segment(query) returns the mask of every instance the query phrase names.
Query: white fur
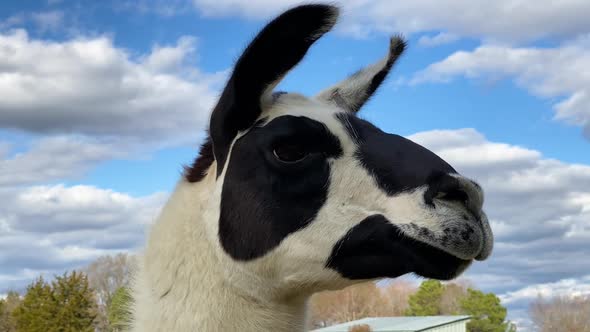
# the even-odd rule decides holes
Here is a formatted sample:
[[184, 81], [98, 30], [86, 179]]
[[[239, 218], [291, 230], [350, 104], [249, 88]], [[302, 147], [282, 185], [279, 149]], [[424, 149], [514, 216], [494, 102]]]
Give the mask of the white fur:
[[132, 332], [165, 331], [302, 331], [305, 311], [304, 297], [274, 298], [262, 280], [254, 280], [245, 276], [249, 283], [240, 283], [239, 267], [234, 267], [219, 256], [220, 250], [218, 243], [210, 241], [207, 228], [211, 222], [207, 221], [207, 213], [203, 214], [213, 197], [209, 195], [209, 190], [216, 186], [214, 171], [202, 181], [194, 184], [181, 181], [152, 229], [145, 252], [139, 260], [138, 272], [133, 285], [134, 302]]

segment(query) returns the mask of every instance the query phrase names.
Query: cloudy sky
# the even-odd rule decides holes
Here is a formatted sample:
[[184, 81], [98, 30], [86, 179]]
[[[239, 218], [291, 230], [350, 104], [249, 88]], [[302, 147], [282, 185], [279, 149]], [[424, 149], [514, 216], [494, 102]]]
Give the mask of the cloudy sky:
[[[183, 165], [196, 155], [208, 114], [235, 58], [266, 20], [298, 0], [211, 0], [135, 1], [34, 0], [0, 2], [0, 252], [0, 294], [23, 287], [39, 274], [51, 275], [86, 264], [98, 256], [141, 248], [145, 226], [151, 222], [179, 177]], [[550, 1], [540, 7], [536, 1], [498, 0], [349, 0], [343, 2], [343, 16], [335, 31], [317, 43], [300, 66], [280, 85], [280, 89], [312, 94], [386, 54], [388, 35], [402, 31], [408, 38], [411, 46], [389, 79], [361, 114], [385, 130], [407, 136], [440, 154], [465, 174], [479, 180], [487, 192], [486, 206], [498, 241], [493, 258], [472, 268], [465, 276], [483, 290], [496, 292], [510, 309], [510, 318], [522, 322], [526, 319], [528, 302], [540, 293], [544, 295], [590, 293], [590, 183], [590, 19], [590, 0]]]

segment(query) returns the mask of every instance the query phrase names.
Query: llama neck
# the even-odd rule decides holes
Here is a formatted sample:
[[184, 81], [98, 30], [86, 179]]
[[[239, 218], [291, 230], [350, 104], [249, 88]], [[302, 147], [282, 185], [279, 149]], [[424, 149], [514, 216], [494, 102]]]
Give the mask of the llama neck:
[[177, 187], [152, 230], [137, 278], [135, 288], [136, 305], [133, 331], [304, 331], [306, 299], [301, 297], [284, 298], [279, 300], [269, 298], [263, 284], [239, 278], [240, 282], [227, 277], [227, 273], [216, 256], [214, 247], [207, 235], [203, 218], [200, 214], [209, 191], [204, 190], [207, 186], [207, 178], [200, 183], [192, 184], [182, 183]]

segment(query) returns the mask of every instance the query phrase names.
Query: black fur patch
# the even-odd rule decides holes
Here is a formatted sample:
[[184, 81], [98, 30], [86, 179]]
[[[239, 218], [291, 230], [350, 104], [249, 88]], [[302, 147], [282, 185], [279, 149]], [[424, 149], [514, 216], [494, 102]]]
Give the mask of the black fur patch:
[[358, 146], [356, 156], [362, 165], [375, 177], [380, 188], [385, 191], [388, 195], [392, 195], [428, 184], [439, 174], [457, 173], [451, 166], [431, 151], [399, 135], [387, 134], [370, 123], [350, 114], [340, 113], [338, 117]]
[[213, 112], [210, 124], [210, 130], [213, 142], [218, 175], [222, 172], [231, 143], [239, 131], [249, 128], [261, 113], [261, 96], [271, 84], [275, 83], [304, 57], [310, 46], [334, 25], [338, 14], [338, 9], [332, 6], [322, 5], [303, 5], [287, 11], [269, 23], [254, 39], [249, 45], [238, 60], [231, 76]]
[[373, 215], [365, 219], [353, 228], [340, 240], [334, 245], [332, 253], [326, 266], [339, 272], [343, 277], [354, 280], [381, 278], [387, 277], [394, 278], [412, 272], [424, 277], [445, 280], [453, 278], [468, 265], [469, 261], [462, 260], [424, 243], [412, 239], [403, 235], [399, 228], [390, 222], [382, 215]]
[[[329, 186], [330, 172], [329, 159], [338, 157], [343, 153], [339, 141], [322, 123], [303, 117], [284, 116], [274, 119], [264, 126], [251, 128], [250, 132], [235, 142], [225, 176], [222, 191], [219, 226], [219, 237], [225, 251], [236, 260], [246, 261], [262, 256], [280, 244], [283, 239], [290, 234], [307, 226], [315, 217], [319, 210], [325, 203]], [[273, 147], [283, 142], [296, 142], [305, 148], [310, 154], [306, 159], [295, 164], [284, 164], [277, 160], [273, 153]]]
[[210, 136], [209, 135], [201, 146], [200, 150], [199, 155], [195, 160], [191, 166], [186, 166], [184, 174], [185, 178], [188, 182], [193, 183], [201, 181], [205, 176], [207, 171], [210, 167], [215, 159], [213, 152], [213, 148]]

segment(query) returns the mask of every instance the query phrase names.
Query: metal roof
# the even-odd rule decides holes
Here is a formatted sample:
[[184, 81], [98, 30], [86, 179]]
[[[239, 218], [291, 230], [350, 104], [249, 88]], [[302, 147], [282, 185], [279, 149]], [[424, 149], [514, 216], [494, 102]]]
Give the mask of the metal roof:
[[348, 331], [349, 328], [354, 325], [366, 324], [370, 326], [373, 332], [416, 332], [421, 331], [439, 326], [443, 326], [452, 323], [469, 319], [470, 316], [461, 315], [459, 316], [432, 316], [410, 317], [383, 317], [367, 318], [346, 323], [335, 325], [329, 327], [313, 330], [313, 332], [339, 332]]

